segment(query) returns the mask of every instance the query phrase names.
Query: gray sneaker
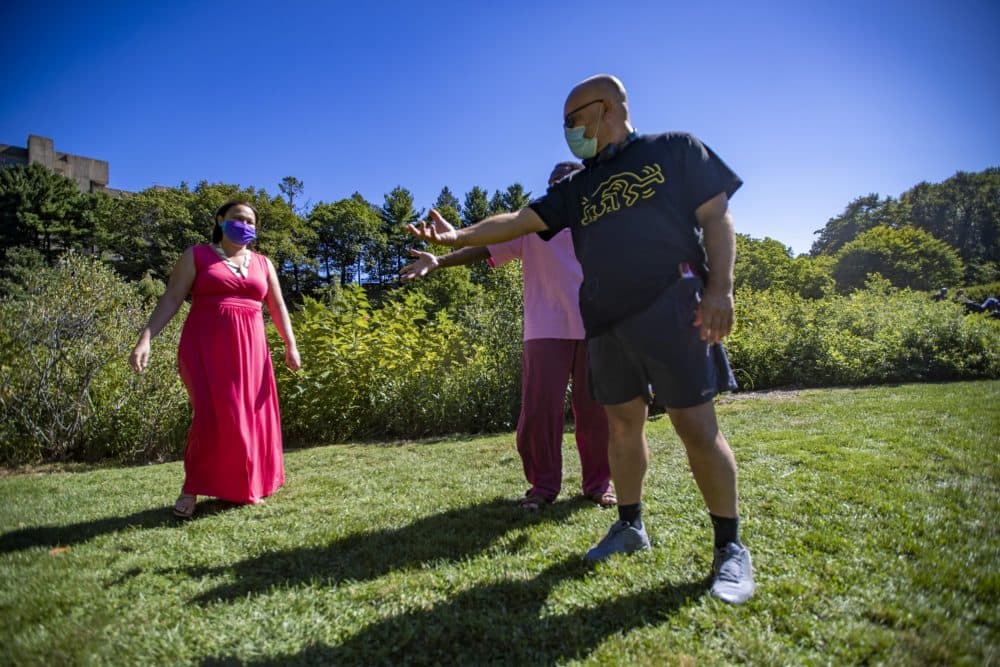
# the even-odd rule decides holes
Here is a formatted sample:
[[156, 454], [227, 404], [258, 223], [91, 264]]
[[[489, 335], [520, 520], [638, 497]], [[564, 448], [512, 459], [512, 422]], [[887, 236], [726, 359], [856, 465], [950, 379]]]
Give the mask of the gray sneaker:
[[710, 594], [714, 597], [730, 604], [740, 604], [749, 599], [754, 593], [755, 585], [753, 578], [750, 553], [744, 546], [735, 542], [731, 542], [720, 549], [716, 549], [713, 564], [713, 575], [710, 590]]
[[605, 537], [585, 554], [584, 560], [590, 562], [597, 562], [617, 553], [630, 553], [650, 549], [650, 542], [642, 524], [637, 528], [628, 522], [619, 520], [612, 525]]

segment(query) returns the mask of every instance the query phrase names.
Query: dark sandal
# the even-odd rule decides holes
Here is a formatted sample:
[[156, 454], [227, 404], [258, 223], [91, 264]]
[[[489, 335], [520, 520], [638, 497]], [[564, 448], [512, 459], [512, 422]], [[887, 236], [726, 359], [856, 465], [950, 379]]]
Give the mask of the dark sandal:
[[550, 504], [554, 501], [539, 494], [531, 493], [529, 490], [519, 502], [519, 508], [529, 511], [538, 511], [545, 505]]
[[603, 508], [608, 508], [615, 507], [618, 503], [615, 491], [609, 490], [602, 493], [598, 493], [586, 494], [586, 498]]
[[188, 519], [193, 516], [195, 509], [197, 500], [195, 495], [182, 493], [175, 502], [173, 509], [173, 513], [177, 518]]

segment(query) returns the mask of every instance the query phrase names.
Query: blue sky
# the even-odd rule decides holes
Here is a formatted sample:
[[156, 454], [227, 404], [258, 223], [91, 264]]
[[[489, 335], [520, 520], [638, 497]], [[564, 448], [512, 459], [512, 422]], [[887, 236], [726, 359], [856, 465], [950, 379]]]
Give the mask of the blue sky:
[[362, 2], [40, 2], [2, 3], [0, 25], [6, 26], [0, 45], [0, 142], [23, 146], [29, 133], [53, 137], [57, 150], [109, 160], [112, 186], [129, 190], [203, 180], [251, 185], [275, 192], [283, 175], [302, 178], [310, 202], [339, 200], [356, 190], [378, 205], [396, 184], [412, 190], [418, 207], [428, 207], [445, 184], [460, 197], [475, 184], [494, 190], [517, 181], [539, 194], [552, 164], [570, 157], [560, 130], [562, 105], [570, 86], [590, 74], [608, 72], [620, 76], [629, 91], [633, 123], [641, 132], [690, 131], [712, 147], [746, 182], [731, 204], [738, 232], [779, 239], [798, 253], [808, 251], [815, 232], [852, 199], [871, 192], [895, 196], [920, 181], [940, 181], [956, 173], [1000, 165], [1000, 4], [994, 0], [826, 2], [652, 2]]

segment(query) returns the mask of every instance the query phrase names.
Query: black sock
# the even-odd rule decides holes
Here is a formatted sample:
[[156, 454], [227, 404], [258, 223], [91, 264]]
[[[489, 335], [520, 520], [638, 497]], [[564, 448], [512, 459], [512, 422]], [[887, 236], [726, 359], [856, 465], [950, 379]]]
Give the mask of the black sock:
[[739, 518], [730, 518], [720, 517], [710, 514], [714, 530], [714, 536], [715, 548], [718, 549], [723, 547], [730, 542], [741, 544], [739, 537]]
[[641, 502], [635, 504], [618, 506], [619, 519], [627, 522], [637, 528], [642, 528], [641, 514], [642, 506]]

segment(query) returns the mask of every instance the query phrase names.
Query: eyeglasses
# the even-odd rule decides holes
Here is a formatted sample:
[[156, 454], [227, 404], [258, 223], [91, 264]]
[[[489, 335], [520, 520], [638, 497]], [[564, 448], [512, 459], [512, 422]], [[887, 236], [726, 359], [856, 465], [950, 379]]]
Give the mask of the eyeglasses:
[[575, 114], [587, 107], [598, 102], [604, 103], [604, 99], [597, 99], [586, 103], [570, 111], [564, 118], [564, 128], [571, 128], [575, 126], [574, 119]]

